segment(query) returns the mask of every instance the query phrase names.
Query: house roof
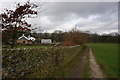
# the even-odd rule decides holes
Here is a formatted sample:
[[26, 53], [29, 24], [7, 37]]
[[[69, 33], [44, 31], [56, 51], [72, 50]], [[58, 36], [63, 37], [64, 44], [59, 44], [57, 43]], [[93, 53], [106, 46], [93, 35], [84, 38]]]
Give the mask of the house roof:
[[23, 33], [22, 36], [17, 39], [22, 39], [23, 38], [28, 40], [28, 39]]
[[35, 41], [36, 39], [34, 37], [30, 37], [30, 34], [27, 38], [23, 33], [22, 36], [17, 39], [22, 39], [23, 37], [23, 39]]
[[27, 39], [30, 40], [35, 41], [35, 38], [34, 37], [31, 37]]

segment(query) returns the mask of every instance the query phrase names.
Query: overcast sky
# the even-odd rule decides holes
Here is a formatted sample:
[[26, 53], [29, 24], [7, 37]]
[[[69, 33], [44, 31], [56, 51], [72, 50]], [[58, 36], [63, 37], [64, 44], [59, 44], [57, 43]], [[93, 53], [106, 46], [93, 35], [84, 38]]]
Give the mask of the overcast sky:
[[[32, 24], [33, 27], [41, 27], [42, 30], [49, 32], [53, 32], [54, 30], [58, 30], [67, 31], [76, 25], [77, 27], [78, 28], [83, 31], [89, 31], [93, 33], [103, 33], [118, 32], [118, 3], [116, 2], [48, 2], [44, 4], [41, 9], [38, 10], [39, 13], [42, 9], [43, 10], [46, 9], [45, 11], [41, 11], [43, 12], [38, 14], [39, 15], [35, 18], [29, 19], [27, 21]], [[0, 7], [3, 7], [0, 10], [0, 12], [3, 12], [3, 8], [7, 7], [8, 8], [13, 9], [13, 4], [15, 4], [15, 2], [8, 2], [6, 3], [2, 3], [2, 5], [0, 5]]]

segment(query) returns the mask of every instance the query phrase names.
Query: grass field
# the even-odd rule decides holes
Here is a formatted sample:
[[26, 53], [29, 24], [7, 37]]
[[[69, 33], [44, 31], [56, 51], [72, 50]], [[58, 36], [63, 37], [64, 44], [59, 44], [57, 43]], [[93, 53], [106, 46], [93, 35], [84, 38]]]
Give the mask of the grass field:
[[[46, 46], [40, 45], [17, 45], [13, 47], [16, 48], [42, 48], [47, 47], [51, 47], [51, 45], [44, 45]], [[4, 48], [10, 49], [10, 46], [8, 45], [2, 45], [3, 49]]]
[[113, 77], [111, 78], [116, 77], [118, 77], [118, 45], [120, 45], [120, 44], [116, 44], [104, 43], [89, 43], [89, 46], [93, 47], [92, 48], [97, 61], [100, 65], [102, 68], [103, 73], [107, 76], [105, 77]]

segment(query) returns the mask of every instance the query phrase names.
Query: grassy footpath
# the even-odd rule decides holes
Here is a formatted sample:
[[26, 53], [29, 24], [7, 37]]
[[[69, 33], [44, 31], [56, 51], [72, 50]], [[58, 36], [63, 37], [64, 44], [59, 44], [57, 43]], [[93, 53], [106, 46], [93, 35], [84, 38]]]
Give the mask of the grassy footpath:
[[78, 47], [73, 50], [70, 51], [69, 53], [70, 53], [65, 59], [63, 63], [63, 67], [62, 65], [59, 69], [60, 70], [56, 72], [58, 73], [56, 73], [59, 78], [69, 78], [69, 73], [70, 75], [71, 71], [75, 65], [79, 63], [80, 57], [82, 52], [85, 47], [86, 46], [80, 46], [82, 47]]
[[[82, 56], [83, 51], [85, 51], [87, 54], [89, 52], [89, 48], [85, 45], [83, 46], [81, 46], [78, 50], [74, 51], [74, 56], [73, 53], [68, 56], [64, 62], [63, 68], [62, 66], [60, 72], [61, 74], [59, 75], [63, 74], [62, 75], [61, 77], [65, 78], [69, 78], [69, 77], [71, 73], [71, 71], [73, 68], [74, 67], [78, 64], [79, 64], [81, 56]], [[89, 55], [87, 55], [86, 62], [85, 63], [83, 71], [82, 69], [82, 73], [81, 77], [84, 78], [89, 78], [89, 69], [90, 71], [89, 66]]]
[[83, 75], [82, 73], [82, 78], [89, 78], [90, 72], [90, 64], [89, 66], [90, 63], [89, 58], [90, 60], [89, 55], [89, 49], [90, 48], [86, 47], [86, 54], [87, 52], [86, 60], [83, 71], [82, 70]]
[[118, 44], [103, 43], [89, 43], [88, 45], [92, 47], [93, 51], [97, 61], [100, 65], [104, 74], [107, 76], [105, 77], [111, 77], [111, 78], [119, 76], [118, 75]]

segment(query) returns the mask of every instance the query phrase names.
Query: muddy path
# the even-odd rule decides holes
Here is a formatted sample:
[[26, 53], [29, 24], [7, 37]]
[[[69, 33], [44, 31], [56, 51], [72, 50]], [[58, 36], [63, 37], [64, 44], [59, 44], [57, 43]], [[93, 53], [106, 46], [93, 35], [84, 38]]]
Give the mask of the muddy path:
[[101, 70], [100, 69], [100, 68], [97, 62], [96, 61], [94, 56], [93, 53], [92, 49], [90, 48], [89, 56], [90, 58], [90, 78], [104, 78], [104, 76]]
[[[86, 64], [85, 64], [87, 60], [87, 54], [89, 57], [89, 77], [87, 78], [92, 78], [94, 80], [96, 78], [104, 78], [104, 76], [98, 64], [95, 59], [92, 49], [89, 47], [87, 47], [83, 49], [82, 54], [80, 57], [79, 62], [79, 63], [74, 66], [70, 74], [69, 78], [83, 78], [83, 76], [82, 76], [84, 72], [84, 68]], [[87, 49], [88, 48], [90, 49]], [[88, 50], [90, 51], [87, 51]]]
[[73, 68], [69, 77], [70, 78], [82, 78], [82, 74], [86, 61], [86, 56], [87, 54], [86, 49], [88, 48], [84, 48], [82, 52], [82, 55], [80, 56], [79, 63], [73, 67]]

